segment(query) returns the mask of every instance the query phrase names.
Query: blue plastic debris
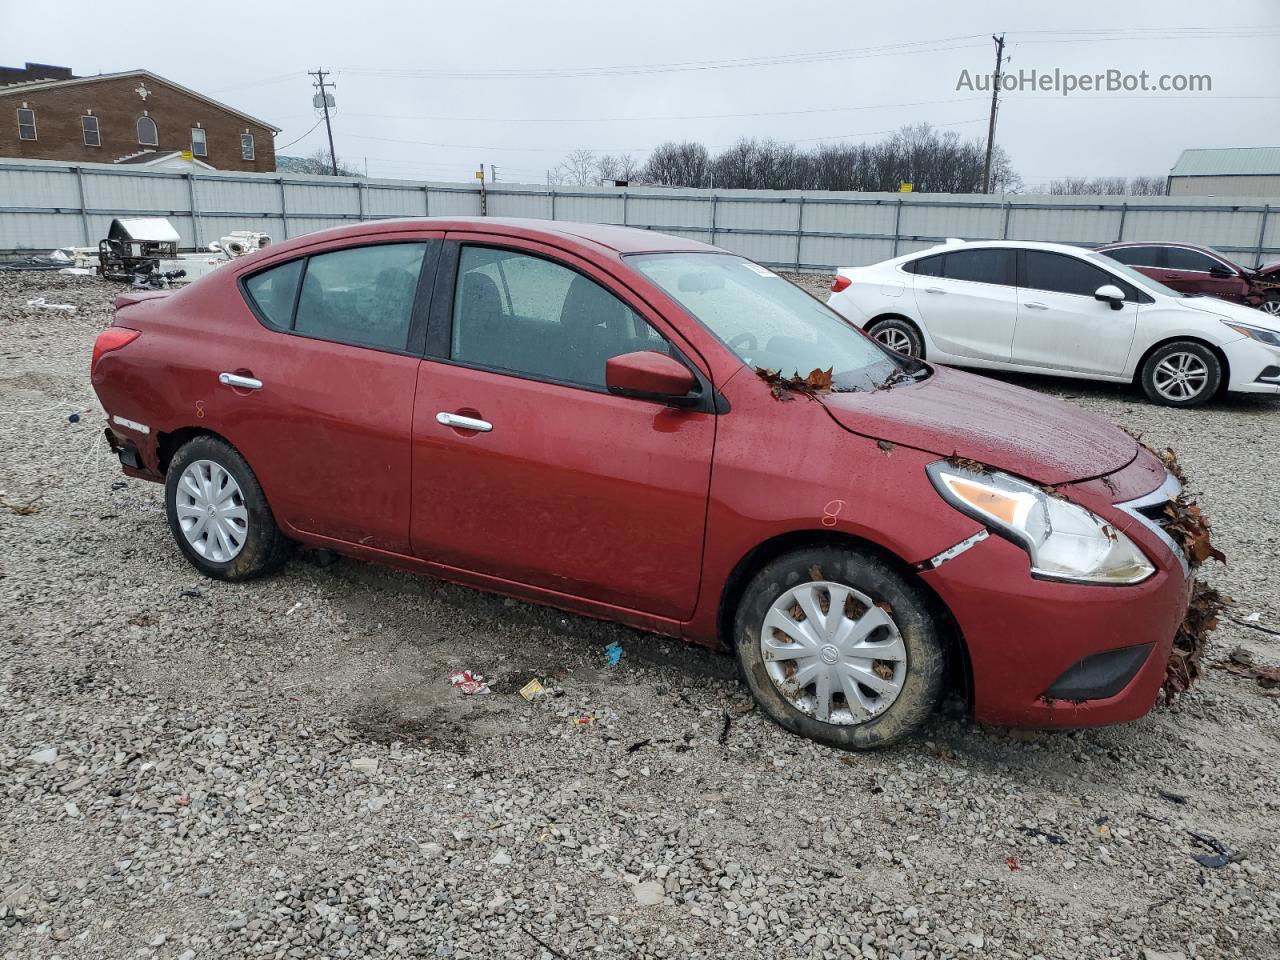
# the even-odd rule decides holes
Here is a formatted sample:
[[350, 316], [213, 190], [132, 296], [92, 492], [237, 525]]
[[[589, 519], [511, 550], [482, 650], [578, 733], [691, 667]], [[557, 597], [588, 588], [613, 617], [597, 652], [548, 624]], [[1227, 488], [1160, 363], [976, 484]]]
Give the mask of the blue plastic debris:
[[610, 667], [616, 667], [618, 664], [623, 654], [623, 648], [618, 642], [614, 641], [609, 644], [605, 649], [607, 662]]
[[80, 413], [72, 413], [67, 418], [70, 423], [78, 423], [80, 420]]

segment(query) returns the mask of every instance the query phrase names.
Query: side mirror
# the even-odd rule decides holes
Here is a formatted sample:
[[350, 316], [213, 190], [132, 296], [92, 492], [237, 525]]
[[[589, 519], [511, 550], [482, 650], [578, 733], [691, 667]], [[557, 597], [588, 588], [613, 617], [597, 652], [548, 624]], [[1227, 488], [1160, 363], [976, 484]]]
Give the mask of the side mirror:
[[1118, 310], [1122, 308], [1125, 298], [1124, 292], [1118, 286], [1111, 284], [1107, 284], [1100, 287], [1096, 290], [1094, 295], [1097, 300], [1108, 303], [1113, 310]]
[[1222, 279], [1228, 279], [1236, 276], [1235, 272], [1221, 265], [1216, 264], [1211, 266], [1208, 272], [1211, 277]]
[[675, 405], [697, 399], [691, 395], [698, 385], [697, 379], [683, 364], [667, 355], [654, 351], [637, 351], [609, 358], [606, 363], [606, 386], [609, 392], [617, 395], [664, 402]]

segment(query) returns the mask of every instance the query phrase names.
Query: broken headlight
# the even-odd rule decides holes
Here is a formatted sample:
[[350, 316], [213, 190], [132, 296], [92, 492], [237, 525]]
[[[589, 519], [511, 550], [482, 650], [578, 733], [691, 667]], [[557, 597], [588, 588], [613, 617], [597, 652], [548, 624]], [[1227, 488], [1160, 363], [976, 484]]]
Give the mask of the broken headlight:
[[935, 487], [946, 502], [1028, 551], [1032, 575], [1044, 579], [1119, 585], [1141, 582], [1154, 572], [1154, 567], [1137, 546], [1111, 524], [1079, 505], [1048, 493], [1035, 485], [1001, 472], [980, 472], [939, 461], [926, 468]]

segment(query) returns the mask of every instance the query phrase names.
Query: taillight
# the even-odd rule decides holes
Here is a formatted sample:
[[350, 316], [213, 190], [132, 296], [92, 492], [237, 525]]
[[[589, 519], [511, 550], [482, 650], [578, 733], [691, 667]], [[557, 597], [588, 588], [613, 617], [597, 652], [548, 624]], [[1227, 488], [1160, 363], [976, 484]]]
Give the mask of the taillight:
[[95, 341], [92, 353], [91, 364], [91, 372], [95, 368], [101, 356], [106, 353], [117, 350], [127, 345], [140, 336], [140, 331], [123, 327], [113, 326], [107, 328], [100, 333]]
[[852, 282], [849, 277], [842, 275], [837, 275], [834, 279], [831, 285], [831, 290], [837, 293], [842, 291], [849, 287]]

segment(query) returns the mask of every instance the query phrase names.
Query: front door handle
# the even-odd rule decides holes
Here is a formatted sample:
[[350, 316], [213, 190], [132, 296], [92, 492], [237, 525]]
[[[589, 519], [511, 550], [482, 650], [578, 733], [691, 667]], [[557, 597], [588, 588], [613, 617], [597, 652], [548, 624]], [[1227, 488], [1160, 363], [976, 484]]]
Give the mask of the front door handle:
[[925, 290], [927, 293], [936, 294], [945, 294], [947, 291], [941, 288], [935, 287], [926, 287]]
[[1036, 301], [1026, 301], [1022, 305], [1030, 309], [1041, 310], [1045, 310], [1049, 309], [1048, 305], [1044, 303]]
[[256, 390], [261, 389], [264, 385], [262, 381], [258, 379], [229, 372], [221, 372], [218, 377], [220, 384], [251, 390]]
[[443, 425], [459, 429], [481, 432], [488, 432], [492, 430], [492, 424], [486, 420], [445, 412], [439, 412], [436, 416], [436, 421]]

